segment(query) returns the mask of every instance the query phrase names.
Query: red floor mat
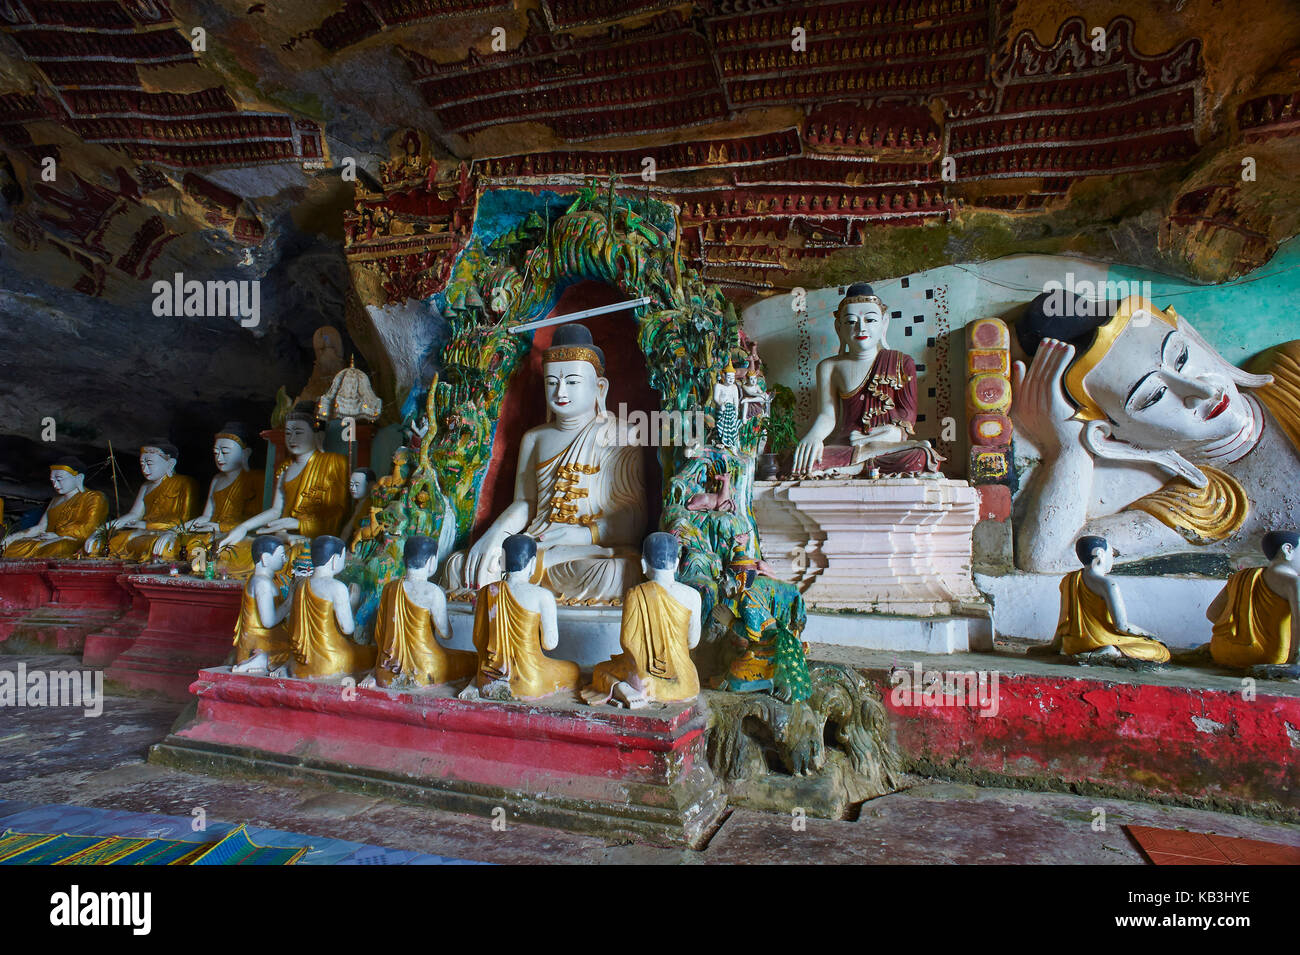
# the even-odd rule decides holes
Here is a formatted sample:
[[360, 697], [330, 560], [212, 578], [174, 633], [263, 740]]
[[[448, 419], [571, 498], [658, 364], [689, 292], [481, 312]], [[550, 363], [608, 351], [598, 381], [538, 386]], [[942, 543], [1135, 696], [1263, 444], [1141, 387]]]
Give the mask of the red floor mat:
[[1127, 830], [1151, 862], [1157, 865], [1300, 865], [1300, 848], [1255, 840], [1204, 833], [1139, 826], [1125, 826]]

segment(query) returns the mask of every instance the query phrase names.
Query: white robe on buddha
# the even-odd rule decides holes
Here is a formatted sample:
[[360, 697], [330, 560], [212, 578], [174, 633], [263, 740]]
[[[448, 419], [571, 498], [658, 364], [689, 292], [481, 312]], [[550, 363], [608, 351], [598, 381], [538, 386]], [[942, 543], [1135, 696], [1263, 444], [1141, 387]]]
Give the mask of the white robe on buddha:
[[[563, 603], [606, 603], [620, 599], [626, 589], [640, 581], [640, 544], [648, 512], [640, 446], [623, 440], [612, 415], [605, 412], [577, 431], [566, 448], [536, 466], [537, 506], [524, 532], [536, 539], [555, 526], [566, 524], [591, 528], [591, 544], [547, 546], [539, 541], [537, 572], [533, 581], [551, 589]], [[448, 558], [447, 583], [452, 592], [468, 588], [464, 575], [466, 552], [460, 551]], [[603, 539], [594, 522], [621, 513], [625, 515], [618, 539]]]

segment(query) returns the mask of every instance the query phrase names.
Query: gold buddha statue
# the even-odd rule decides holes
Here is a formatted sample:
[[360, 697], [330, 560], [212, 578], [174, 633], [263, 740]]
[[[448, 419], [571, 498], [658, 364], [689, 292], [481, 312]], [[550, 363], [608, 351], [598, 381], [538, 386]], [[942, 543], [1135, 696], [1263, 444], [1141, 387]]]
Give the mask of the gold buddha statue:
[[214, 437], [213, 456], [218, 472], [211, 482], [207, 501], [201, 514], [187, 525], [186, 532], [181, 538], [181, 549], [192, 558], [198, 550], [205, 550], [214, 538], [228, 533], [245, 520], [260, 512], [263, 493], [263, 472], [248, 469], [252, 451], [248, 431], [242, 423], [228, 422]]
[[228, 575], [242, 578], [252, 572], [251, 544], [246, 538], [250, 533], [279, 535], [293, 549], [289, 560], [305, 550], [308, 541], [319, 536], [337, 534], [347, 516], [349, 467], [346, 456], [321, 450], [323, 436], [311, 407], [298, 406], [286, 419], [284, 434], [286, 447], [292, 458], [278, 469], [274, 497], [269, 508], [243, 521], [231, 530], [219, 543], [219, 568]]
[[1105, 539], [1097, 536], [1083, 536], [1077, 542], [1076, 553], [1085, 568], [1068, 574], [1061, 580], [1061, 606], [1059, 622], [1052, 643], [1043, 649], [1072, 657], [1079, 663], [1124, 666], [1131, 660], [1159, 665], [1168, 662], [1171, 657], [1168, 648], [1146, 631], [1129, 621], [1122, 595], [1115, 581], [1109, 576], [1114, 560], [1114, 551]]
[[1243, 569], [1230, 577], [1224, 589], [1207, 609], [1207, 616], [1213, 624], [1209, 653], [1215, 662], [1224, 667], [1247, 668], [1251, 675], [1267, 678], [1300, 679], [1300, 669], [1297, 665], [1297, 623], [1300, 619], [1300, 535], [1293, 531], [1271, 531], [1263, 538], [1263, 550], [1269, 566]]
[[49, 559], [73, 557], [82, 549], [88, 539], [107, 520], [108, 502], [102, 492], [84, 489], [85, 465], [76, 457], [65, 457], [50, 465], [50, 480], [56, 494], [37, 524], [26, 530], [7, 535], [0, 543], [0, 549], [5, 559]]
[[290, 653], [289, 629], [286, 620], [292, 608], [292, 597], [276, 605], [278, 590], [275, 575], [284, 569], [289, 559], [283, 541], [271, 536], [258, 536], [252, 543], [254, 570], [244, 588], [234, 635], [236, 660], [232, 673], [269, 673], [277, 676], [287, 674], [286, 666]]
[[344, 567], [344, 542], [338, 537], [323, 535], [313, 539], [310, 545], [312, 575], [295, 586], [289, 620], [290, 653], [289, 670], [294, 678], [317, 678], [351, 675], [371, 671], [375, 666], [376, 647], [356, 644], [348, 637], [356, 631], [349, 588], [334, 576]]
[[652, 702], [670, 703], [695, 699], [700, 689], [698, 673], [689, 653], [700, 641], [701, 596], [695, 589], [674, 579], [681, 548], [673, 534], [658, 531], [648, 536], [643, 546], [642, 569], [648, 580], [631, 588], [624, 596], [620, 640], [623, 652], [594, 668], [592, 684], [580, 694], [591, 705], [608, 703], [638, 709]]
[[[151, 441], [140, 448], [140, 465], [145, 480], [129, 512], [105, 525], [111, 532], [105, 554], [109, 558], [143, 562], [150, 559], [171, 560], [177, 557], [179, 546], [178, 532], [196, 513], [198, 502], [198, 486], [193, 478], [175, 473], [179, 453], [175, 446], [165, 441]], [[88, 554], [96, 554], [99, 547], [93, 537], [84, 547]]]
[[529, 535], [517, 534], [507, 537], [503, 544], [505, 579], [488, 584], [477, 591], [473, 635], [477, 656], [477, 666], [474, 678], [458, 697], [469, 701], [478, 698], [532, 700], [562, 692], [573, 694], [580, 687], [580, 672], [577, 663], [548, 658], [543, 651], [554, 649], [558, 643], [556, 598], [552, 592], [531, 582], [537, 564], [537, 544]]
[[478, 670], [476, 653], [445, 648], [438, 643], [437, 636], [448, 639], [451, 633], [444, 592], [430, 578], [437, 565], [437, 541], [424, 535], [406, 539], [404, 546], [405, 576], [388, 583], [383, 590], [375, 622], [376, 665], [372, 682], [380, 686], [426, 686], [446, 683], [471, 677]]

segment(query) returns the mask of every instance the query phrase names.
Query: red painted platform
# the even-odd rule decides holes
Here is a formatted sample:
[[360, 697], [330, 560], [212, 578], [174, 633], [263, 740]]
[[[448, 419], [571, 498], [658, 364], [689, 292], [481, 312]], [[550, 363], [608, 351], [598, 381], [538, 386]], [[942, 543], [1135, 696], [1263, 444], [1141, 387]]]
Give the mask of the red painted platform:
[[144, 630], [148, 622], [149, 602], [145, 593], [135, 586], [128, 572], [117, 575], [117, 583], [129, 596], [132, 602], [126, 613], [112, 621], [105, 627], [86, 635], [83, 650], [83, 663], [89, 666], [108, 666], [122, 653], [129, 648]]
[[51, 590], [50, 600], [12, 621], [2, 647], [7, 651], [26, 652], [34, 649], [46, 652], [81, 653], [87, 633], [101, 629], [122, 615], [130, 604], [130, 598], [116, 580], [125, 567], [121, 561], [51, 561], [42, 573]]
[[[1157, 678], [1108, 679], [1104, 668], [1059, 666], [1060, 674], [1013, 673], [1014, 663], [995, 655], [981, 656], [979, 669], [998, 672], [996, 709], [954, 696], [932, 695], [929, 702], [902, 683], [892, 684], [889, 669], [861, 668], [882, 692], [908, 770], [987, 784], [1088, 792], [1300, 819], [1300, 698], [1258, 681], [1253, 699], [1245, 698], [1241, 680], [1182, 670], [1189, 682], [1216, 683], [1222, 688], [1168, 684], [1181, 676], [1176, 671]], [[944, 673], [945, 667], [930, 656], [925, 668]]]
[[144, 628], [125, 650], [116, 656], [105, 671], [106, 681], [133, 691], [155, 694], [177, 701], [190, 699], [189, 687], [200, 670], [223, 664], [232, 653], [234, 629], [238, 614], [243, 584], [233, 580], [211, 580], [182, 576], [129, 574], [126, 581], [148, 604], [148, 616]]
[[31, 611], [49, 602], [52, 597], [52, 588], [44, 575], [49, 563], [42, 560], [0, 560], [0, 644], [5, 641], [16, 624]]
[[460, 702], [445, 688], [408, 692], [346, 687], [338, 683], [234, 675], [224, 668], [205, 670], [191, 688], [198, 698], [195, 715], [151, 750], [150, 761], [206, 772], [309, 777], [335, 786], [489, 816], [504, 808], [507, 820], [692, 846], [703, 843], [723, 812], [725, 797], [705, 758], [706, 715], [698, 704], [631, 713], [566, 703]]

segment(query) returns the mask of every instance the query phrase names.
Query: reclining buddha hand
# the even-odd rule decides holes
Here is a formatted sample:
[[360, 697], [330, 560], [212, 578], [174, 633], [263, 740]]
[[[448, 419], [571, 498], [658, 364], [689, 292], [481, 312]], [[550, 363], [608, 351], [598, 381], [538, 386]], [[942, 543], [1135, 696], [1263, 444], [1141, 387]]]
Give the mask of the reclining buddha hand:
[[1014, 362], [1012, 378], [1013, 406], [1017, 426], [1044, 454], [1054, 456], [1064, 449], [1081, 448], [1081, 433], [1085, 423], [1073, 420], [1075, 409], [1065, 394], [1063, 378], [1075, 355], [1075, 346], [1053, 339], [1043, 339], [1027, 371], [1023, 362]]

